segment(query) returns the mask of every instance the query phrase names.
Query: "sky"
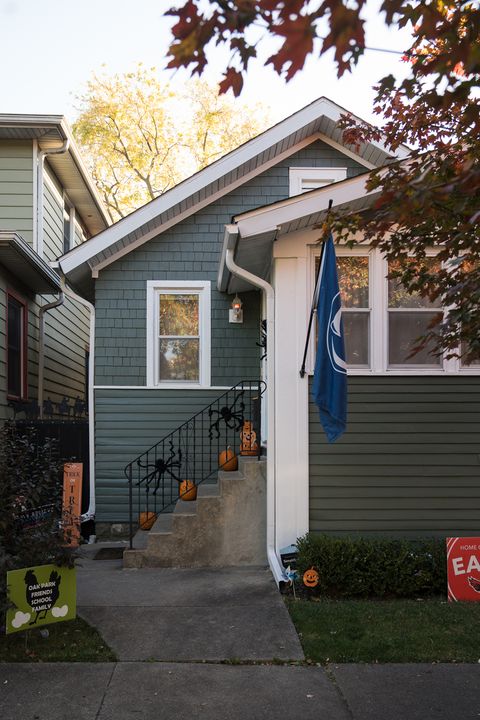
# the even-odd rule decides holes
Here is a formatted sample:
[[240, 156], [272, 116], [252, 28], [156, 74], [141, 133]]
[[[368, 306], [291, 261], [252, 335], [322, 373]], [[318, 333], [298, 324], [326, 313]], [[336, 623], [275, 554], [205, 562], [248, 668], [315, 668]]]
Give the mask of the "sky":
[[[188, 71], [164, 71], [172, 20], [161, 15], [175, 0], [0, 0], [0, 28], [2, 39], [2, 61], [0, 65], [0, 113], [61, 114], [71, 122], [75, 119], [78, 102], [74, 99], [85, 90], [85, 84], [94, 72], [121, 73], [130, 71], [140, 62], [149, 67], [158, 67], [159, 77], [179, 88], [188, 76]], [[407, 70], [399, 55], [369, 50], [354, 71], [338, 80], [331, 53], [321, 59], [310, 59], [302, 72], [288, 84], [260, 62], [253, 63], [249, 72], [241, 99], [253, 103], [261, 101], [271, 109], [272, 120], [276, 122], [324, 95], [366, 120], [375, 120], [371, 110], [374, 94], [372, 87], [379, 78], [391, 72], [398, 77], [405, 74]], [[387, 31], [379, 14], [377, 0], [371, 0], [367, 20], [367, 46], [401, 51], [409, 46], [409, 32], [397, 30]], [[221, 78], [219, 61], [226, 56], [221, 50], [211, 55], [211, 64], [205, 77], [214, 82]], [[272, 45], [267, 43], [262, 50], [265, 59], [272, 51]]]

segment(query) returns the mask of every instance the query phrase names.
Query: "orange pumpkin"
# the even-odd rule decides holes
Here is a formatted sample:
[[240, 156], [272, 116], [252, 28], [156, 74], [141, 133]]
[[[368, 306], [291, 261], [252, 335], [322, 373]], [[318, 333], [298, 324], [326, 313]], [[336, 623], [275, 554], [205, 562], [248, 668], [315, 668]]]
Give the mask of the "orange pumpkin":
[[146, 512], [141, 512], [139, 516], [139, 525], [142, 530], [150, 530], [157, 518], [156, 513], [150, 511]]
[[197, 494], [197, 488], [194, 482], [190, 480], [184, 480], [180, 482], [179, 491], [180, 499], [186, 501], [192, 501], [196, 500]]
[[319, 575], [317, 571], [312, 567], [306, 571], [303, 576], [303, 582], [305, 586], [310, 587], [316, 587], [319, 581]]
[[238, 468], [238, 459], [233, 451], [229, 446], [226, 450], [220, 453], [219, 458], [219, 466], [221, 470], [228, 471], [236, 471]]

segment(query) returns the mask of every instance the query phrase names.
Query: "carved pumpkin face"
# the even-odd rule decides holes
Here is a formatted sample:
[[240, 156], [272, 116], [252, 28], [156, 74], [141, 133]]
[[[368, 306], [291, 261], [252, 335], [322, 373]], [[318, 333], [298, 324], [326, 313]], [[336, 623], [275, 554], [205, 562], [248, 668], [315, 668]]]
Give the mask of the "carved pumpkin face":
[[317, 571], [313, 567], [305, 571], [303, 577], [303, 582], [305, 586], [310, 587], [316, 587], [318, 583], [319, 579], [319, 575]]

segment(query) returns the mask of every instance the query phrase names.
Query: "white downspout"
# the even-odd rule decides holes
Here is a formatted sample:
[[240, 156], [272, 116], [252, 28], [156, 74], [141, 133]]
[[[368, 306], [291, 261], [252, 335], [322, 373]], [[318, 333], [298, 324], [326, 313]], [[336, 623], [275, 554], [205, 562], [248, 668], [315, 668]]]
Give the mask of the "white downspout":
[[68, 138], [61, 147], [42, 150], [37, 155], [36, 201], [37, 214], [36, 221], [36, 232], [34, 238], [33, 248], [40, 257], [43, 258], [43, 196], [44, 184], [43, 180], [44, 162], [46, 156], [54, 154], [62, 154], [68, 151], [70, 142]]
[[239, 229], [234, 226], [228, 226], [229, 237], [226, 251], [225, 262], [228, 269], [234, 276], [238, 277], [263, 290], [266, 300], [267, 342], [268, 342], [267, 367], [268, 384], [266, 393], [268, 409], [267, 421], [267, 557], [271, 571], [277, 584], [283, 583], [286, 579], [285, 572], [277, 553], [276, 532], [276, 466], [275, 405], [275, 357], [274, 353], [275, 345], [275, 327], [274, 323], [275, 311], [275, 295], [273, 287], [265, 280], [240, 267], [235, 263], [234, 254]]
[[95, 421], [94, 398], [94, 358], [95, 336], [95, 309], [94, 305], [67, 287], [65, 282], [65, 278], [61, 275], [61, 287], [66, 296], [74, 300], [90, 310], [90, 324], [89, 341], [90, 345], [89, 356], [89, 373], [88, 396], [89, 438], [89, 505], [87, 511], [81, 517], [82, 522], [93, 519], [95, 515], [95, 440], [94, 435]]
[[40, 419], [43, 419], [44, 383], [45, 355], [45, 314], [50, 310], [63, 304], [64, 300], [64, 294], [62, 291], [57, 299], [40, 307], [39, 314], [39, 347], [38, 370], [38, 402]]

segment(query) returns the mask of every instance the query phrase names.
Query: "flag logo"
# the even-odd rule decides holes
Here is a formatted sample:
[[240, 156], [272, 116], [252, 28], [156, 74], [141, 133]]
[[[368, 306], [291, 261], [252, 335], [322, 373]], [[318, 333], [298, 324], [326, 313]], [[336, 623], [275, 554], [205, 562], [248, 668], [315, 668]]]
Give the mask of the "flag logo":
[[347, 407], [347, 370], [346, 366], [340, 292], [339, 288], [333, 239], [331, 235], [324, 244], [314, 299], [316, 303], [318, 324], [318, 340], [313, 385], [313, 393], [314, 399], [319, 408], [320, 420], [329, 442], [333, 442], [339, 438], [346, 429]]
[[342, 330], [341, 303], [339, 291], [333, 298], [331, 303], [330, 314], [327, 327], [327, 334], [326, 343], [331, 364], [334, 371], [340, 373], [347, 374], [347, 369], [344, 357], [344, 346]]

